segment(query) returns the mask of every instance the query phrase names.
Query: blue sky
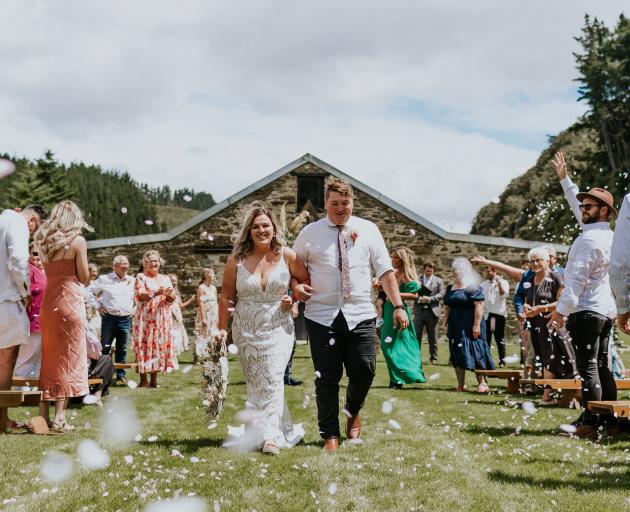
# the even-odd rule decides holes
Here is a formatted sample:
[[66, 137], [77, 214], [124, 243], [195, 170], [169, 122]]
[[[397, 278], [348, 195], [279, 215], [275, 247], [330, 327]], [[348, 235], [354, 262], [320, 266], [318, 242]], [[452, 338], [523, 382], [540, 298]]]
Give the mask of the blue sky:
[[467, 232], [476, 211], [504, 189], [508, 182], [533, 165], [548, 137], [573, 123], [587, 108], [577, 102], [573, 52], [578, 49], [575, 40], [587, 12], [613, 24], [626, 2], [567, 0], [522, 2], [429, 0], [318, 2], [269, 0], [236, 2], [192, 0], [85, 3], [66, 0], [25, 2], [10, 0], [3, 2], [3, 29], [0, 33], [0, 53], [5, 71], [0, 87], [0, 151], [35, 157], [51, 147], [64, 162], [82, 160], [129, 172], [135, 179], [157, 185], [189, 186], [210, 192], [220, 201], [307, 152], [315, 155], [373, 187], [446, 229]]

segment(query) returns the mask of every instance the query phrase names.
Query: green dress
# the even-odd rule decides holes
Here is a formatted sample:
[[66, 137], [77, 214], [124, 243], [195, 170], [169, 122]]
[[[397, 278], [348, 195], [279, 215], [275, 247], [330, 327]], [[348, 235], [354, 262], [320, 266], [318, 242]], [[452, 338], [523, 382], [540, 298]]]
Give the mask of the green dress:
[[[393, 304], [388, 300], [383, 307], [383, 324], [381, 328], [381, 346], [388, 368], [390, 379], [390, 385], [396, 385], [416, 383], [424, 383], [426, 380], [422, 369], [421, 352], [409, 307], [405, 304], [405, 310], [409, 320], [409, 326], [403, 332], [393, 327]], [[418, 281], [411, 281], [400, 285], [399, 289], [401, 293], [416, 293], [421, 289]]]

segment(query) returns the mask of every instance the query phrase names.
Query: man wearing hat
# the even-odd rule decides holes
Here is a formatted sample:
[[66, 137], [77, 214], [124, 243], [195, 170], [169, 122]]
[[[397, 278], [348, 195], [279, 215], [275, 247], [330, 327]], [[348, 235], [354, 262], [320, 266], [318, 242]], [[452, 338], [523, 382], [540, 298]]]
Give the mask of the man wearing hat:
[[[561, 330], [566, 325], [575, 349], [577, 366], [582, 382], [582, 401], [584, 412], [578, 421], [576, 436], [591, 439], [597, 438], [598, 418], [586, 408], [587, 401], [616, 400], [617, 396], [615, 381], [608, 364], [608, 350], [609, 336], [616, 314], [616, 307], [609, 281], [609, 266], [613, 236], [609, 221], [616, 213], [612, 195], [606, 189], [592, 188], [588, 193], [578, 193], [578, 188], [567, 175], [566, 164], [562, 152], [555, 155], [554, 164], [566, 197], [575, 215], [580, 221], [582, 232], [571, 245], [564, 276], [565, 289], [557, 303], [548, 325], [550, 329]], [[611, 434], [619, 430], [615, 418], [606, 418], [606, 426]]]

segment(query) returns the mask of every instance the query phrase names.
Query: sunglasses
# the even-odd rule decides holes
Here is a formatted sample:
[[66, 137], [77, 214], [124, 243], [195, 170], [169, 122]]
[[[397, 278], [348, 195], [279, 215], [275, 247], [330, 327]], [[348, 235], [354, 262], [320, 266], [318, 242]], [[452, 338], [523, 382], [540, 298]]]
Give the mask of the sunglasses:
[[589, 211], [594, 208], [600, 208], [600, 205], [592, 204], [580, 204], [579, 207], [579, 209], [585, 211]]
[[37, 251], [33, 251], [29, 254], [31, 254], [31, 256], [39, 256], [39, 253]]

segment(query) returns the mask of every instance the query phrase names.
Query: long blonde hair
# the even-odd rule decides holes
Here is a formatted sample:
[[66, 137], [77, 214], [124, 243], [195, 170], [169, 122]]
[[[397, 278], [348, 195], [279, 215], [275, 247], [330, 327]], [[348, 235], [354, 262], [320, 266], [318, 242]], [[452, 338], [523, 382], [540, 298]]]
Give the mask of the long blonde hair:
[[415, 254], [406, 246], [398, 246], [392, 251], [402, 262], [402, 270], [403, 282], [409, 282], [418, 280], [418, 276], [414, 261]]
[[275, 216], [272, 211], [259, 201], [255, 201], [247, 207], [240, 230], [233, 235], [232, 239], [234, 246], [232, 253], [235, 257], [239, 258], [252, 252], [254, 248], [254, 243], [251, 234], [252, 225], [255, 219], [260, 215], [266, 215], [270, 220], [274, 230], [274, 234], [272, 238], [270, 247], [275, 254], [279, 254], [281, 248], [285, 243], [283, 233]]
[[35, 243], [38, 248], [43, 261], [50, 261], [59, 250], [66, 247], [77, 236], [81, 234], [83, 230], [93, 232], [93, 228], [86, 223], [81, 209], [73, 202], [69, 200], [64, 200], [54, 206], [48, 219], [41, 224], [34, 236]]

